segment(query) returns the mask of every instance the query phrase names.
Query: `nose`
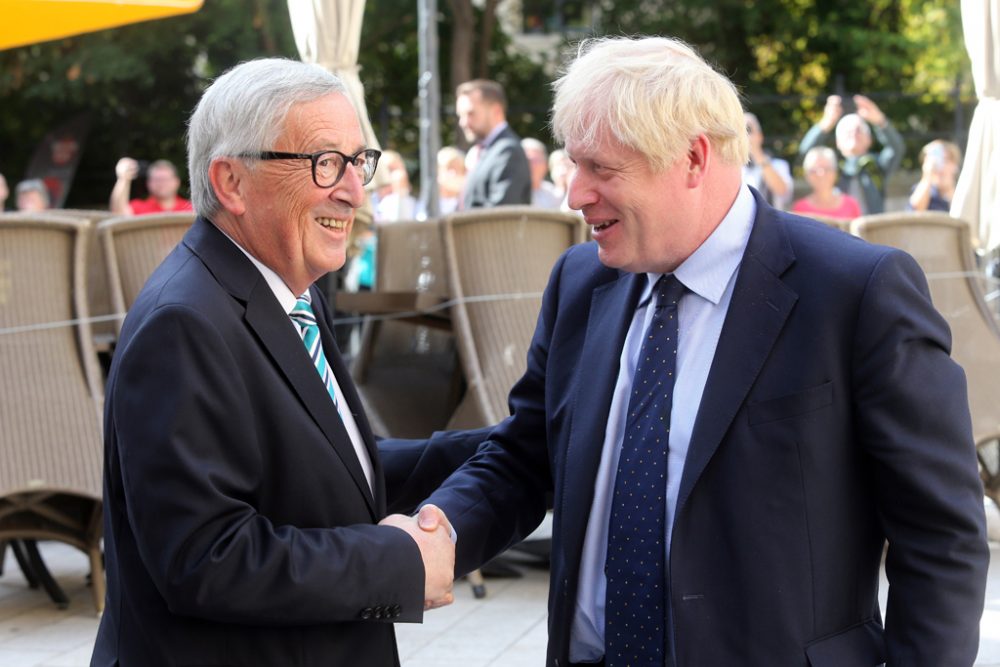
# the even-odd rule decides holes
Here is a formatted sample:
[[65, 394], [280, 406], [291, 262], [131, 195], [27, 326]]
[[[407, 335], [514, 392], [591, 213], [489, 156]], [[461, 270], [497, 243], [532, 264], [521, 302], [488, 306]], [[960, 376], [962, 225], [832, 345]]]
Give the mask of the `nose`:
[[570, 208], [576, 210], [580, 210], [589, 205], [596, 203], [598, 199], [596, 191], [591, 186], [587, 178], [583, 175], [579, 169], [574, 169], [569, 175], [567, 202]]
[[360, 208], [364, 202], [365, 194], [361, 176], [356, 169], [348, 165], [341, 180], [337, 183], [335, 187], [331, 188], [330, 197], [334, 199], [338, 199], [345, 202], [353, 208]]

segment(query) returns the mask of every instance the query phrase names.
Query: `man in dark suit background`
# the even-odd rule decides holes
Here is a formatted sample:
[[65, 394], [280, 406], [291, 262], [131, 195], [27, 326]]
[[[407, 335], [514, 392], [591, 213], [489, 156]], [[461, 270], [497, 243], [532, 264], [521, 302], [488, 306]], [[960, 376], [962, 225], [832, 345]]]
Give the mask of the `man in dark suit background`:
[[532, 192], [530, 167], [517, 135], [509, 126], [506, 119], [507, 100], [502, 86], [494, 81], [478, 79], [461, 84], [456, 91], [456, 111], [460, 126], [467, 140], [474, 145], [470, 149], [472, 164], [466, 180], [462, 203], [464, 209], [505, 205], [530, 205]]
[[[457, 570], [468, 571], [528, 534], [543, 516], [547, 492], [555, 491], [547, 666], [575, 664], [780, 667], [970, 666], [976, 657], [988, 558], [983, 507], [963, 372], [949, 357], [950, 331], [929, 300], [925, 278], [912, 258], [897, 250], [872, 245], [815, 222], [775, 210], [740, 180], [748, 151], [743, 111], [735, 87], [684, 44], [664, 37], [588, 41], [557, 85], [552, 126], [578, 168], [569, 188], [569, 206], [582, 211], [597, 243], [576, 246], [559, 259], [547, 288], [524, 375], [510, 393], [512, 416], [496, 428], [485, 445], [428, 500], [444, 510], [459, 533]], [[890, 584], [885, 624], [878, 607], [879, 562], [887, 542], [885, 565]]]
[[109, 377], [106, 401], [105, 522], [108, 598], [92, 659], [94, 666], [221, 665], [398, 665], [392, 622], [420, 622], [424, 609], [450, 602], [455, 548], [444, 519], [432, 508], [422, 508], [419, 519], [385, 515], [389, 504], [402, 509], [425, 496], [474, 449], [482, 434], [439, 435], [426, 442], [376, 442], [333, 338], [330, 311], [313, 281], [343, 264], [351, 226], [380, 154], [365, 147], [357, 116], [340, 81], [322, 68], [275, 58], [245, 63], [224, 74], [207, 89], [191, 118], [188, 148], [193, 200], [199, 217], [185, 238], [150, 278], [125, 321]]

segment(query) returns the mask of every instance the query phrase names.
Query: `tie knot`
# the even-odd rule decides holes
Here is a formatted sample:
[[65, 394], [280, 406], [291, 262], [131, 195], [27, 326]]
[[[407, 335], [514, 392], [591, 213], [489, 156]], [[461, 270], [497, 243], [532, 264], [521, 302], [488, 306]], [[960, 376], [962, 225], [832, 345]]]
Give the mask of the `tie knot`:
[[676, 306], [678, 302], [685, 292], [686, 288], [675, 275], [671, 274], [662, 276], [657, 282], [656, 288], [658, 296], [656, 308], [666, 306]]
[[297, 300], [293, 309], [289, 315], [294, 320], [309, 325], [315, 325], [316, 322], [315, 315], [311, 306], [311, 297], [308, 291], [301, 295]]

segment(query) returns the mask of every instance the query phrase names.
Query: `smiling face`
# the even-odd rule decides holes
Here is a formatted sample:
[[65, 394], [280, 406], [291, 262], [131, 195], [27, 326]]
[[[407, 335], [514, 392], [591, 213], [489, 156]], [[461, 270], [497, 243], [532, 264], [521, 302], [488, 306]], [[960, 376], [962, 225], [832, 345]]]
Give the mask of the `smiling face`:
[[574, 140], [567, 141], [566, 151], [577, 167], [569, 183], [568, 203], [571, 208], [581, 210], [587, 223], [592, 226], [592, 236], [599, 245], [599, 260], [607, 266], [633, 272], [668, 272], [673, 270], [693, 252], [705, 238], [694, 216], [688, 214], [694, 210], [693, 190], [687, 185], [688, 157], [683, 156], [662, 172], [655, 172], [644, 155], [609, 139], [607, 132], [600, 132], [598, 141], [590, 148]]
[[173, 199], [177, 195], [180, 185], [180, 180], [172, 168], [165, 166], [150, 167], [147, 177], [147, 189], [150, 195], [156, 199], [161, 200]]
[[[245, 207], [238, 219], [237, 241], [253, 255], [276, 272], [295, 294], [301, 294], [322, 275], [340, 268], [345, 263], [347, 243], [356, 210], [364, 201], [362, 178], [349, 164], [340, 180], [333, 188], [320, 188], [313, 181], [310, 161], [305, 159], [258, 161], [251, 170], [244, 165], [239, 171], [243, 184], [240, 189]], [[338, 92], [310, 102], [293, 105], [286, 119], [284, 131], [270, 149], [283, 152], [312, 153], [323, 150], [337, 150], [351, 156], [366, 145], [352, 104]]]

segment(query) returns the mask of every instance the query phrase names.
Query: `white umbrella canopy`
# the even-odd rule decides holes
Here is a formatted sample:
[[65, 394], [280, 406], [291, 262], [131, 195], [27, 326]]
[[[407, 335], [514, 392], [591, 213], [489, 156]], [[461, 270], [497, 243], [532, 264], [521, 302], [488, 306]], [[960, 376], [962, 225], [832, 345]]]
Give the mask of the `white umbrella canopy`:
[[349, 97], [357, 110], [367, 146], [378, 148], [378, 142], [371, 125], [364, 101], [364, 89], [359, 77], [358, 57], [364, 10], [365, 0], [288, 0], [290, 19], [299, 54], [304, 62], [318, 64], [338, 76], [346, 86]]
[[972, 73], [979, 101], [972, 120], [963, 168], [956, 189], [950, 213], [954, 217], [970, 221], [982, 250], [991, 251], [1000, 247], [1000, 0], [962, 0], [961, 6], [965, 43], [972, 65]]

